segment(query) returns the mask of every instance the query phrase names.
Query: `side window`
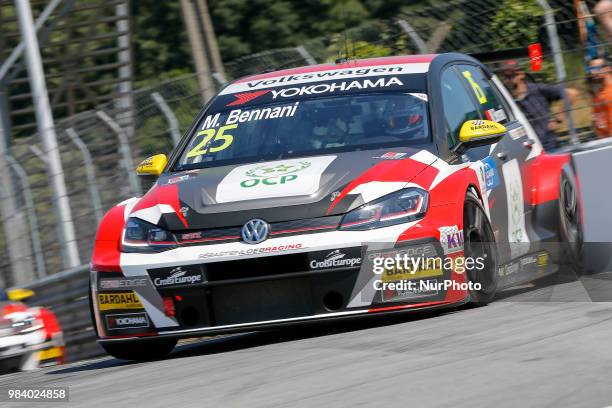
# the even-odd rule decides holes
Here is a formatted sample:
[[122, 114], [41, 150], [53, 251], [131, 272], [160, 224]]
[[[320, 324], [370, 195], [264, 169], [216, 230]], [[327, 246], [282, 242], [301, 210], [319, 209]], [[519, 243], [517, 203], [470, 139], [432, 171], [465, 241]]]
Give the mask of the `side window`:
[[505, 125], [511, 119], [506, 106], [502, 98], [498, 92], [486, 77], [484, 73], [479, 67], [467, 65], [460, 65], [458, 68], [469, 89], [471, 89], [478, 104], [479, 111], [483, 118], [497, 122]]
[[453, 148], [459, 142], [459, 133], [463, 123], [469, 120], [483, 119], [480, 114], [468, 92], [454, 68], [448, 68], [443, 72], [441, 80], [442, 98], [444, 113], [449, 129], [448, 138], [449, 148]]

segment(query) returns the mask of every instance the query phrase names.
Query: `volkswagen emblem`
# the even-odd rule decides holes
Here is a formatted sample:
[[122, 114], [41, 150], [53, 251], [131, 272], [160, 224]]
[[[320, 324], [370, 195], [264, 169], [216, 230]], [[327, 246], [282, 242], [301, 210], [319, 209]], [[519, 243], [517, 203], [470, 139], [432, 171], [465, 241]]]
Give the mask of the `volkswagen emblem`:
[[268, 238], [269, 231], [269, 227], [268, 223], [260, 219], [253, 219], [244, 224], [241, 230], [241, 236], [244, 242], [250, 244], [257, 244], [262, 242]]

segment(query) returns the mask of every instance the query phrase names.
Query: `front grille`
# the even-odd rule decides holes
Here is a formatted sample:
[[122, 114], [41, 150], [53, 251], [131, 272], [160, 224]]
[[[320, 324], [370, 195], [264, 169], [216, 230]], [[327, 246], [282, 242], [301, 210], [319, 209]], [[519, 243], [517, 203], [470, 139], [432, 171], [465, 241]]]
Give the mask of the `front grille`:
[[[278, 222], [270, 224], [270, 237], [275, 237], [322, 232], [330, 230], [335, 230], [338, 226], [342, 217], [340, 216], [332, 216], [328, 217], [322, 217]], [[184, 246], [195, 245], [202, 245], [223, 243], [241, 241], [240, 233], [242, 226], [235, 226], [233, 227], [209, 229], [196, 231], [181, 231], [176, 233], [179, 244]]]
[[225, 325], [306, 316], [314, 314], [311, 290], [309, 279], [305, 278], [296, 278], [284, 280], [244, 283], [232, 285], [225, 285], [212, 288], [212, 306], [215, 319], [217, 325]]
[[239, 279], [245, 279], [305, 271], [309, 269], [308, 266], [309, 258], [308, 253], [301, 253], [297, 254], [244, 259], [205, 264], [206, 275], [209, 282]]

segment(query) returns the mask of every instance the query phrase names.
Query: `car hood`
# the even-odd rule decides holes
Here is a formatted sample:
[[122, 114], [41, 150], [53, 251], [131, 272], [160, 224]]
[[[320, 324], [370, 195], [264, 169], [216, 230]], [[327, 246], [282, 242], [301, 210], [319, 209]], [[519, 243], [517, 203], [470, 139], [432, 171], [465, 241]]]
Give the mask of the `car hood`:
[[187, 230], [238, 226], [253, 218], [260, 218], [270, 222], [297, 220], [342, 214], [372, 200], [402, 188], [435, 160], [432, 155], [423, 155], [428, 160], [416, 160], [419, 150], [404, 148], [394, 148], [340, 153], [192, 170], [162, 175], [148, 193], [135, 204], [130, 215], [158, 225], [169, 230]]

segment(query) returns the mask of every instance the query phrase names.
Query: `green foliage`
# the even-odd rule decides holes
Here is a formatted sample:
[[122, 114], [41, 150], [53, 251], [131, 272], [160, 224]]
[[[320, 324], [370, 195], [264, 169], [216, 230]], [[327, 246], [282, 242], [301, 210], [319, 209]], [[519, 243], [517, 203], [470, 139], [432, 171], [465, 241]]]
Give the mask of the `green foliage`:
[[[392, 49], [383, 45], [378, 45], [364, 41], [354, 41], [347, 44], [348, 53], [352, 58], [355, 54], [357, 58], [366, 58], [388, 56], [392, 54]], [[344, 36], [338, 34], [333, 37], [331, 44], [330, 44], [327, 49], [329, 57], [327, 59], [328, 62], [334, 62], [338, 57], [338, 50], [345, 50], [344, 40]]]
[[154, 78], [161, 73], [174, 70], [179, 70], [179, 72], [192, 71], [188, 39], [183, 24], [182, 15], [179, 1], [168, 1], [139, 0], [132, 1], [133, 29], [133, 38], [135, 74], [137, 80]]
[[[538, 4], [536, 0], [504, 0], [499, 5], [490, 25], [487, 30], [488, 35], [493, 39], [492, 44], [495, 50], [499, 50], [513, 48], [523, 48], [528, 45], [542, 40], [540, 29], [542, 27], [544, 11]], [[554, 82], [556, 77], [551, 57], [544, 59], [543, 69], [534, 75], [539, 81], [548, 82]], [[531, 72], [529, 61], [524, 61], [523, 67], [527, 73]]]
[[[337, 53], [338, 35], [345, 30], [366, 26], [373, 27], [372, 23], [378, 19], [395, 18], [406, 2], [401, 0], [209, 0], [209, 6], [223, 61], [228, 62], [247, 55], [276, 48], [292, 47], [303, 44], [314, 44], [317, 58], [328, 56], [327, 48], [334, 49], [332, 53]], [[139, 85], [151, 83], [164, 77], [176, 76], [193, 70], [187, 35], [184, 25], [179, 1], [163, 2], [148, 0], [132, 1], [134, 36], [135, 75]], [[365, 49], [364, 55], [389, 55], [386, 46], [362, 44], [380, 39], [375, 32], [365, 36], [360, 35], [354, 40]]]
[[543, 10], [538, 4], [536, 0], [503, 0], [498, 6], [496, 14], [487, 30], [494, 39], [493, 44], [496, 50], [519, 47], [526, 47], [524, 45], [538, 41], [539, 28], [542, 22]]

